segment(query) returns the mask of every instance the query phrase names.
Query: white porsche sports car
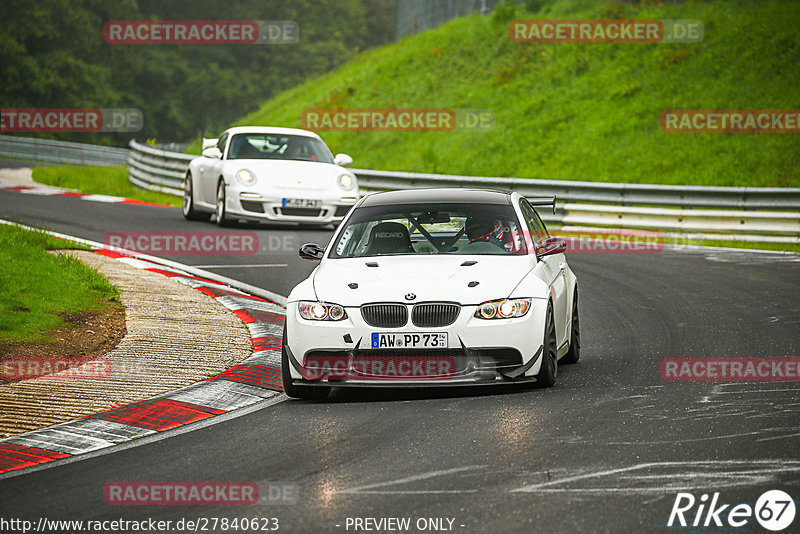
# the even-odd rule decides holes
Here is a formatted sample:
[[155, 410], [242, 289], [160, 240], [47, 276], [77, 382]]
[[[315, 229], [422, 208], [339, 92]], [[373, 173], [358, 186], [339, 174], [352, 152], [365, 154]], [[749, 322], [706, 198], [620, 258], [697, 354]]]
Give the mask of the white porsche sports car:
[[339, 222], [359, 198], [356, 176], [342, 167], [352, 163], [352, 158], [345, 154], [333, 155], [319, 136], [309, 131], [289, 128], [236, 127], [227, 130], [217, 139], [204, 139], [202, 155], [191, 161], [184, 180], [183, 216], [191, 220], [207, 220], [215, 213], [217, 224], [223, 226], [237, 219], [329, 224]]
[[324, 398], [332, 386], [418, 386], [528, 382], [544, 388], [554, 384], [559, 363], [576, 363], [580, 355], [577, 279], [565, 261], [566, 241], [549, 235], [534, 206], [555, 205], [555, 198], [527, 199], [517, 193], [443, 188], [374, 193], [361, 199], [337, 229], [326, 251], [311, 243], [301, 246], [300, 257], [321, 262], [309, 277], [294, 288], [288, 297], [282, 355], [283, 386], [288, 396], [300, 398]]

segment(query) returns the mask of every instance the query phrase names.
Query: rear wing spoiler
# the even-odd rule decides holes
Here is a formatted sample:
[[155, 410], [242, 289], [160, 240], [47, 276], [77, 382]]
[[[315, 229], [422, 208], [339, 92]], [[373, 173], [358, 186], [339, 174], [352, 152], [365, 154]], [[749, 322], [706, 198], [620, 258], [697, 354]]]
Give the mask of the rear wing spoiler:
[[552, 206], [553, 213], [555, 214], [556, 210], [556, 194], [551, 197], [531, 197], [527, 199], [531, 205], [535, 207], [542, 206]]

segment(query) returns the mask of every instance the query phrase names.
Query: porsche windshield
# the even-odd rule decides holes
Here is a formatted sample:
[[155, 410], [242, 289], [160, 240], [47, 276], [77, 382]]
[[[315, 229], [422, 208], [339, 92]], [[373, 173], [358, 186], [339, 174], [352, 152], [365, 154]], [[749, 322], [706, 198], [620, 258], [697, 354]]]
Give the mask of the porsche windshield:
[[358, 208], [351, 216], [332, 249], [330, 258], [346, 258], [391, 255], [423, 255], [442, 254], [465, 255], [479, 254], [504, 255], [525, 254], [527, 250], [515, 213], [510, 205], [502, 205], [463, 203], [457, 204], [434, 203], [426, 204], [390, 205]]
[[333, 163], [333, 158], [330, 152], [322, 142], [312, 137], [293, 135], [261, 134], [236, 134], [232, 138], [228, 152], [228, 159], [272, 159], [309, 161], [327, 163]]

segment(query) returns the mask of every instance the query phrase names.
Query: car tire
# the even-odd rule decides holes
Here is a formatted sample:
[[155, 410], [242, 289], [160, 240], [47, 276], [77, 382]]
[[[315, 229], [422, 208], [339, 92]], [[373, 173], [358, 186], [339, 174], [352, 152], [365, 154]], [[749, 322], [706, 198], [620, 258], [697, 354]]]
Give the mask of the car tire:
[[540, 388], [544, 388], [551, 387], [556, 382], [558, 364], [557, 357], [557, 344], [553, 312], [552, 303], [548, 302], [548, 307], [546, 316], [543, 341], [542, 360], [540, 370], [536, 377], [535, 387]]
[[224, 180], [220, 180], [217, 188], [216, 203], [216, 208], [215, 212], [216, 216], [216, 224], [221, 227], [225, 227], [230, 226], [231, 222], [226, 213], [226, 196]]
[[576, 287], [573, 299], [573, 303], [572, 318], [570, 336], [570, 343], [568, 352], [562, 357], [561, 362], [568, 364], [573, 364], [578, 362], [580, 358], [580, 331], [578, 307], [578, 293]]
[[210, 214], [197, 211], [194, 206], [193, 195], [193, 186], [191, 174], [187, 173], [184, 180], [184, 190], [182, 212], [185, 219], [195, 221], [207, 220], [210, 218]]
[[324, 400], [328, 395], [331, 388], [323, 386], [305, 386], [293, 384], [289, 369], [289, 365], [288, 354], [286, 346], [286, 326], [284, 325], [282, 340], [281, 360], [282, 382], [284, 391], [286, 395], [293, 398], [311, 400]]

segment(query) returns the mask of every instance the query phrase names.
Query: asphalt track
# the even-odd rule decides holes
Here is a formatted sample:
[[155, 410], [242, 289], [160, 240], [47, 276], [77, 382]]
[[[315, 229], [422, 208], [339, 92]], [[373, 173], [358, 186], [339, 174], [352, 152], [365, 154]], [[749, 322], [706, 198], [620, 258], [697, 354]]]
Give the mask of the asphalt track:
[[[765, 490], [780, 489], [800, 499], [800, 382], [665, 382], [659, 375], [659, 362], [666, 357], [774, 357], [800, 355], [800, 264], [798, 256], [688, 249], [649, 254], [575, 254], [567, 256], [579, 279], [583, 354], [580, 364], [560, 367], [556, 387], [543, 391], [507, 387], [426, 391], [336, 391], [326, 403], [287, 401], [235, 418], [120, 451], [0, 480], [0, 517], [30, 519], [147, 519], [277, 517], [282, 532], [356, 532], [346, 518], [386, 517], [452, 518], [454, 532], [664, 532], [677, 492], [720, 493], [720, 503], [754, 503]], [[177, 209], [107, 204], [60, 197], [41, 197], [0, 190], [0, 217], [98, 241], [109, 231], [183, 231], [216, 230], [210, 223], [186, 223]], [[296, 504], [244, 506], [108, 506], [103, 500], [103, 486], [109, 481], [271, 481], [297, 484]], [[228, 265], [209, 270], [284, 294], [314, 267], [296, 257], [302, 242], [326, 243], [331, 231], [253, 226], [266, 250], [251, 256], [169, 256], [192, 265]], [[678, 528], [679, 532], [763, 532], [753, 519], [747, 528]], [[269, 236], [289, 244], [269, 250]], [[800, 531], [800, 517], [789, 530]]]
[[0, 168], [20, 168], [29, 167], [33, 164], [25, 162], [14, 160], [0, 159]]

